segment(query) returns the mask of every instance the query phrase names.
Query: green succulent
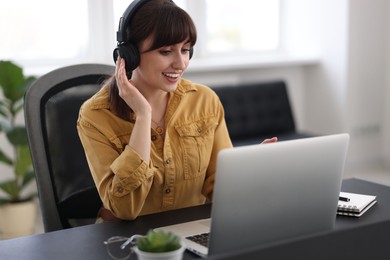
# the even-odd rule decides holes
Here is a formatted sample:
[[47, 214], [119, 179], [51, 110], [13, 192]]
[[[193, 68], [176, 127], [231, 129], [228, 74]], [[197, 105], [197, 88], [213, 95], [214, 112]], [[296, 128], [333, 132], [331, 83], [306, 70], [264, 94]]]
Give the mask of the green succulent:
[[176, 235], [172, 233], [159, 230], [160, 231], [157, 231], [149, 230], [146, 236], [137, 239], [137, 240], [136, 244], [139, 250], [147, 252], [168, 252], [176, 250], [180, 248], [181, 247], [180, 238]]
[[0, 205], [5, 203], [14, 202], [19, 202], [33, 197], [35, 193], [22, 198], [22, 193], [25, 188], [34, 178], [34, 173], [32, 167], [32, 163], [28, 143], [26, 129], [23, 122], [21, 125], [16, 122], [16, 118], [23, 110], [23, 100], [24, 94], [28, 87], [35, 79], [35, 77], [25, 77], [22, 68], [9, 61], [0, 61], [0, 87], [2, 91], [2, 95], [0, 95], [0, 132], [4, 133], [7, 139], [11, 145], [13, 154], [9, 155], [0, 146], [0, 162], [12, 168], [13, 170], [13, 177], [0, 183], [0, 188], [7, 196], [0, 199]]

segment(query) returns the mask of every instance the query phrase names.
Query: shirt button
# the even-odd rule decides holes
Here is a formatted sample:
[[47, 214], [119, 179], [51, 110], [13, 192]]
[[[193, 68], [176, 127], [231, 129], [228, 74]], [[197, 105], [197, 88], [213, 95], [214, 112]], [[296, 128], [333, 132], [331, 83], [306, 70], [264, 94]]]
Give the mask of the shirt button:
[[167, 159], [165, 162], [167, 163], [165, 164], [170, 164], [171, 163], [171, 159]]
[[171, 192], [170, 188], [167, 188], [165, 191], [165, 193], [169, 194]]
[[157, 140], [157, 136], [156, 135], [152, 135], [151, 138], [152, 141], [156, 141]]

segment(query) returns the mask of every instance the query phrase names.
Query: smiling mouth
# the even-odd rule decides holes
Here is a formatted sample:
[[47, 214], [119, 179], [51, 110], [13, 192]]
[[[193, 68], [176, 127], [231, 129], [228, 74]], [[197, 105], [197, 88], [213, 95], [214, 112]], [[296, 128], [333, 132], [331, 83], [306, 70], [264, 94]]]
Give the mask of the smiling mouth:
[[161, 73], [165, 76], [173, 79], [177, 79], [180, 75], [181, 74], [173, 73]]

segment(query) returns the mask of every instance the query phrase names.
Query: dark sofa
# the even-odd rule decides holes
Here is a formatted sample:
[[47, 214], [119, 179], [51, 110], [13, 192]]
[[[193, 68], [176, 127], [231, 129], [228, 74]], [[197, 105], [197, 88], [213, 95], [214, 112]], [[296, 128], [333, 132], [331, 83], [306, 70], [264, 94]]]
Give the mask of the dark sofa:
[[270, 138], [276, 136], [280, 140], [287, 140], [314, 136], [313, 134], [300, 132], [297, 131], [289, 99], [286, 83], [281, 80], [274, 80], [276, 81], [262, 82], [232, 86], [216, 86], [212, 87], [219, 97], [225, 109], [225, 117], [228, 129], [234, 146], [248, 145], [259, 143], [266, 138]]

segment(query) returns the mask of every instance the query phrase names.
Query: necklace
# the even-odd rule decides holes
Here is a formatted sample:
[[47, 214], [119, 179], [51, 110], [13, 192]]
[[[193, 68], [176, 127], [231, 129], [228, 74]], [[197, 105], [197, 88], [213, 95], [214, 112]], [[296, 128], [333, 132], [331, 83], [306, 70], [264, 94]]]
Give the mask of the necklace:
[[[163, 108], [162, 115], [161, 119], [157, 122], [153, 120], [153, 116], [151, 120], [152, 122], [155, 126], [154, 130], [162, 137], [164, 138], [165, 132], [165, 128], [164, 130], [165, 124], [165, 111], [167, 104], [167, 100], [168, 96], [167, 94], [164, 98], [164, 103], [160, 103], [165, 105], [161, 108]], [[159, 107], [161, 107], [160, 105]]]
[[155, 126], [155, 130], [159, 135], [163, 135], [164, 131], [164, 127], [160, 125], [162, 124], [160, 123], [164, 120], [164, 116], [159, 122], [155, 122], [153, 119], [151, 120], [152, 122]]

